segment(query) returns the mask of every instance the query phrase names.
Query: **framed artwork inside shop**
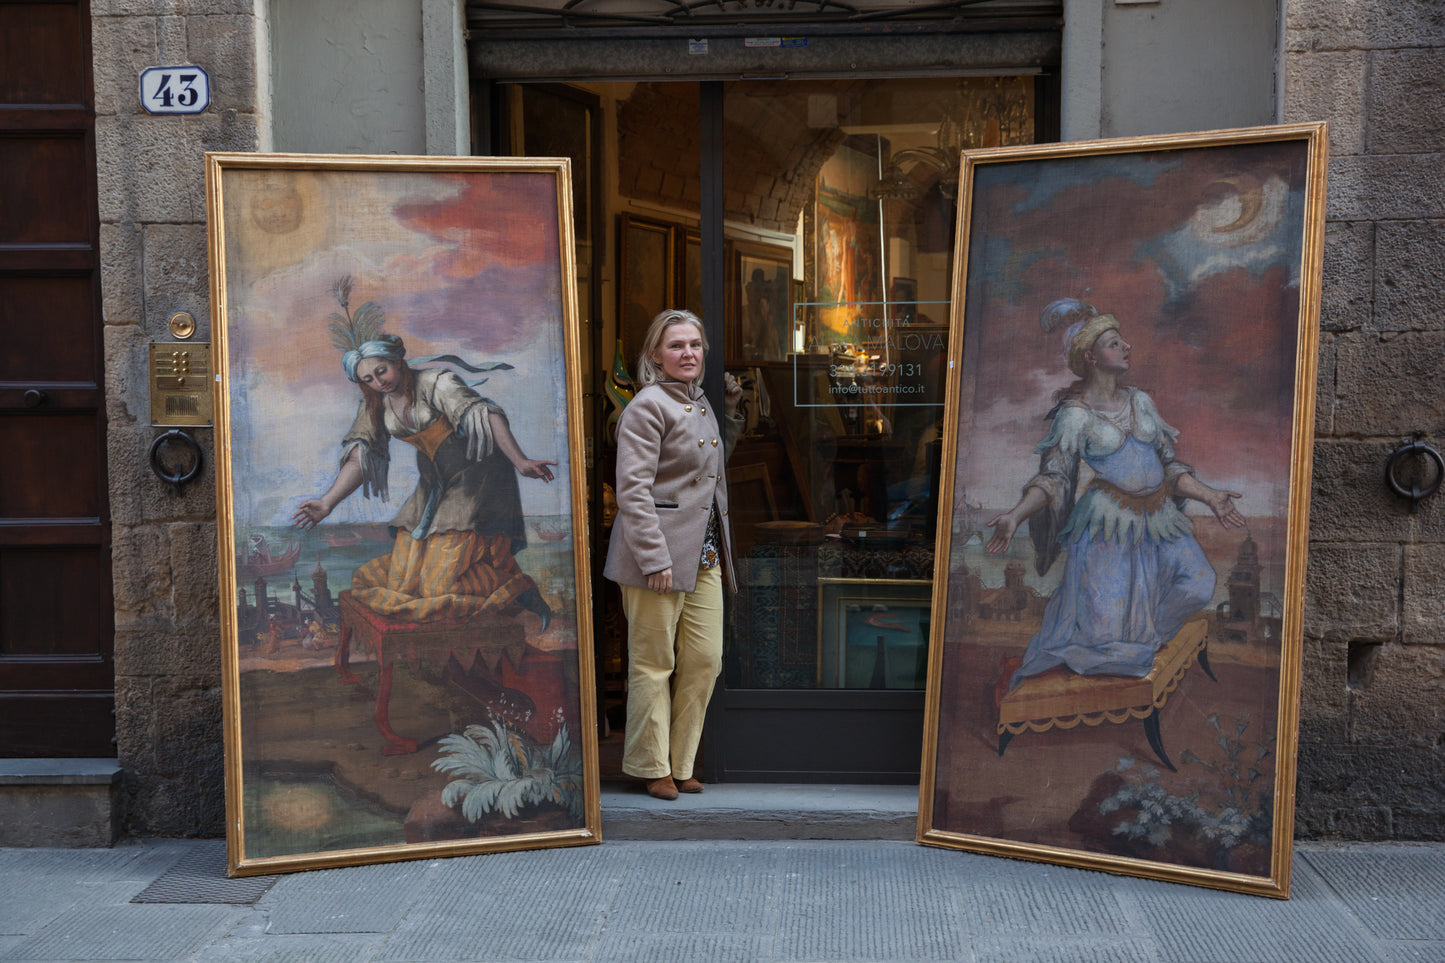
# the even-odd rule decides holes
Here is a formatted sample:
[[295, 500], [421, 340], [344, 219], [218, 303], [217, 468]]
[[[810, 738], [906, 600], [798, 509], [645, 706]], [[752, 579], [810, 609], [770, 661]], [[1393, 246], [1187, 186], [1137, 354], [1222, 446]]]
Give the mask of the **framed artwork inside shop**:
[[659, 312], [673, 305], [678, 293], [678, 253], [681, 224], [623, 214], [618, 216], [619, 244], [618, 293], [618, 321], [629, 371], [635, 370], [637, 359], [648, 325]]
[[886, 144], [874, 137], [854, 136], [840, 146], [822, 166], [817, 178], [811, 222], [815, 269], [815, 301], [819, 303], [816, 316], [819, 329], [815, 336], [824, 343], [847, 341], [854, 335], [856, 317], [862, 305], [882, 302], [882, 256], [879, 234], [879, 204], [868, 195], [877, 178], [879, 152], [886, 151]]
[[793, 348], [792, 268], [794, 252], [788, 247], [739, 240], [728, 241], [727, 305], [728, 325], [728, 358], [735, 363], [781, 362]]
[[1289, 895], [1327, 143], [1324, 123], [968, 152], [962, 162], [949, 384], [943, 438], [939, 523], [918, 838], [922, 843], [1284, 898]]
[[216, 405], [218, 518], [229, 873], [248, 875], [445, 855], [596, 843], [601, 837], [574, 258], [567, 160], [236, 154], [212, 153], [206, 167]]
[[818, 578], [819, 637], [818, 642], [819, 689], [923, 689], [926, 677], [932, 582], [928, 580], [835, 578]]

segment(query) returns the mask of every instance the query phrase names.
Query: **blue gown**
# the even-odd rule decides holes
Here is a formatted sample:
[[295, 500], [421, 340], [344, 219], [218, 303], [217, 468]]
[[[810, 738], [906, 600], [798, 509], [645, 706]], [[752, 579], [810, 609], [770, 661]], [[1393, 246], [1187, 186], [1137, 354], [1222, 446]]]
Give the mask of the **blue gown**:
[[[1101, 413], [1076, 400], [1065, 402], [1055, 414], [1049, 435], [1038, 447], [1042, 468], [1024, 488], [1039, 487], [1050, 497], [1049, 506], [1030, 525], [1045, 570], [1060, 546], [1067, 552], [1063, 577], [1046, 606], [1041, 630], [1033, 636], [1009, 685], [1062, 664], [1077, 673], [1143, 677], [1152, 670], [1155, 652], [1178, 632], [1185, 619], [1212, 601], [1216, 577], [1173, 493], [1173, 480], [1190, 470], [1174, 460], [1173, 443], [1178, 433], [1161, 421], [1146, 393], [1129, 387], [1126, 409], [1116, 413]], [[1094, 479], [1075, 503], [1073, 499], [1081, 461], [1094, 471]]]

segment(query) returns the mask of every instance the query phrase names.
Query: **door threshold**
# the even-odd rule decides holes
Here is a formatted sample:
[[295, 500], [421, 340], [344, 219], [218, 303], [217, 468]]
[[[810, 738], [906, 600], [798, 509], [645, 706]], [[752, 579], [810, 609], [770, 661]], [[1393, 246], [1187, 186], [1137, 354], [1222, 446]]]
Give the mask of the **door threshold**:
[[797, 839], [913, 840], [916, 834], [919, 793], [918, 785], [844, 785], [740, 783], [708, 784], [702, 794], [684, 794], [672, 802], [647, 796], [640, 781], [633, 783], [603, 783], [601, 794], [603, 840], [774, 840]]

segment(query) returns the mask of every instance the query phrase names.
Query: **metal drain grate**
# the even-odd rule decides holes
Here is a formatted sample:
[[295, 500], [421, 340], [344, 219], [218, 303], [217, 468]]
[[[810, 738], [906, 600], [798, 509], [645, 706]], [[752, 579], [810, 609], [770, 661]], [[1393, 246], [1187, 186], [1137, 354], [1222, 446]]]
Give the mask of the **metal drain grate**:
[[226, 878], [226, 854], [224, 841], [207, 841], [185, 855], [172, 867], [132, 899], [131, 903], [214, 904], [251, 904], [264, 895], [278, 877], [274, 875], [238, 878]]

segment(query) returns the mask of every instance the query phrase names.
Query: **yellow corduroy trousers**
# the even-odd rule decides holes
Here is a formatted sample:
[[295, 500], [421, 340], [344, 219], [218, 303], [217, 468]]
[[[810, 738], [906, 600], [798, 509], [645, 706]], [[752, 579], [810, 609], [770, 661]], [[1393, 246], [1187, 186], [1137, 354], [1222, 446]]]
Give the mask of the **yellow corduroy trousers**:
[[695, 591], [660, 595], [644, 587], [622, 585], [623, 608], [629, 624], [629, 667], [627, 712], [622, 769], [626, 774], [653, 780], [670, 774], [679, 781], [691, 777], [709, 700], [721, 668], [723, 645], [723, 606], [721, 566], [700, 570]]

